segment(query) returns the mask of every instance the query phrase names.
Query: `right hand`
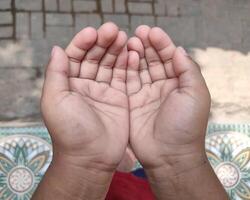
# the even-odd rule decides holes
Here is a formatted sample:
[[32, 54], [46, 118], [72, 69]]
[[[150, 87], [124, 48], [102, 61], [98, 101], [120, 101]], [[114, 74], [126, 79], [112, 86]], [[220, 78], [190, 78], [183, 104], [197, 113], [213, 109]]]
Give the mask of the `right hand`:
[[[207, 161], [205, 153], [204, 141], [210, 106], [210, 95], [199, 68], [181, 48], [176, 48], [167, 34], [161, 29], [156, 27], [151, 29], [149, 26], [139, 26], [136, 31], [136, 37], [130, 39], [128, 43], [129, 50], [137, 51], [140, 56], [140, 61], [138, 56], [129, 54], [129, 61], [128, 67], [133, 73], [128, 74], [128, 90], [130, 110], [130, 122], [131, 126], [130, 141], [135, 154], [145, 169], [155, 169], [163, 167], [170, 166], [176, 171], [184, 160], [191, 162], [183, 164], [183, 168], [201, 164]], [[133, 61], [133, 65], [129, 64]], [[196, 158], [194, 160], [189, 158]]]
[[128, 50], [137, 51], [140, 57], [136, 54], [130, 52], [128, 62], [128, 90], [130, 110], [130, 138], [131, 146], [135, 154], [143, 166], [147, 175], [148, 180], [155, 195], [157, 200], [190, 200], [205, 200], [209, 199], [218, 200], [227, 200], [227, 194], [214, 172], [207, 159], [205, 151], [205, 136], [210, 106], [210, 95], [199, 68], [191, 59], [182, 47], [177, 49], [167, 34], [159, 28], [152, 28], [145, 26], [140, 26], [136, 31], [136, 38], [132, 38], [128, 43]]

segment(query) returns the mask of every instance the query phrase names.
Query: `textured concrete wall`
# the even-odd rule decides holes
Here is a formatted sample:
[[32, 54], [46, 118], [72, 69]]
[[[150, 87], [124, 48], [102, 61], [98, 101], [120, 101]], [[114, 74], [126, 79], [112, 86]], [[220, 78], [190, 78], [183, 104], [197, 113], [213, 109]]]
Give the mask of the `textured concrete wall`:
[[39, 102], [40, 92], [43, 79], [43, 72], [52, 46], [56, 44], [65, 47], [74, 34], [84, 27], [89, 25], [97, 27], [106, 21], [113, 21], [130, 35], [139, 24], [146, 24], [153, 26], [159, 26], [166, 30], [178, 45], [182, 45], [193, 53], [193, 56], [203, 65], [203, 72], [208, 82], [213, 98], [213, 106], [211, 119], [219, 120], [223, 114], [222, 120], [250, 121], [250, 112], [249, 77], [250, 59], [247, 53], [250, 47], [250, 0], [245, 0], [0, 0], [0, 121], [19, 120], [40, 121]]

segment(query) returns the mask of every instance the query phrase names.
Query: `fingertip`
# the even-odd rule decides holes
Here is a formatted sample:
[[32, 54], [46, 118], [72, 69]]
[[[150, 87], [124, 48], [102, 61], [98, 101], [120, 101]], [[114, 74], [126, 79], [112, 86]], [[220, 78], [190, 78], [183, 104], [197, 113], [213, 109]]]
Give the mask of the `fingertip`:
[[66, 54], [62, 48], [58, 46], [54, 46], [52, 50], [51, 57], [50, 61], [47, 67], [45, 75], [44, 88], [44, 94], [48, 94], [50, 95], [58, 93], [58, 92], [67, 91], [69, 90], [68, 80], [69, 74], [69, 62], [68, 58]]
[[135, 31], [135, 35], [138, 36], [143, 36], [147, 35], [147, 34], [150, 30], [151, 28], [147, 25], [141, 25], [137, 27]]
[[91, 48], [96, 41], [97, 39], [97, 30], [92, 27], [87, 27], [83, 29], [78, 33], [77, 33], [75, 37], [72, 41], [76, 47], [80, 48], [81, 49], [87, 50]]
[[111, 28], [113, 30], [115, 30], [119, 31], [119, 27], [116, 25], [117, 24], [112, 21], [109, 21], [105, 23], [101, 26], [105, 26]]
[[63, 49], [59, 46], [55, 45], [56, 46], [53, 46], [51, 53], [51, 58], [54, 59], [60, 57], [66, 57], [66, 55]]
[[128, 39], [128, 37], [125, 31], [119, 31], [119, 33], [124, 40], [127, 41]]
[[97, 33], [96, 29], [90, 26], [88, 26], [86, 27], [79, 32], [84, 32], [88, 34], [89, 35], [97, 35]]
[[57, 51], [58, 46], [57, 48], [57, 46], [53, 46], [52, 50], [51, 51], [51, 57], [52, 59]]
[[127, 41], [128, 38], [126, 33], [123, 31], [119, 31], [119, 32], [116, 39], [114, 43], [115, 43], [122, 48], [126, 45]]
[[183, 47], [179, 46], [178, 48], [177, 46], [177, 50], [184, 56], [188, 56], [187, 52]]
[[150, 31], [149, 35], [161, 35], [165, 34], [164, 30], [163, 30], [159, 27], [155, 26], [157, 27], [153, 27]]
[[155, 26], [151, 28], [151, 32], [157, 31], [157, 32], [161, 31], [160, 32], [164, 31], [160, 28], [161, 27]]
[[145, 25], [142, 25], [140, 26], [136, 29], [135, 34], [142, 42], [143, 46], [146, 47], [150, 46], [149, 37], [148, 39], [149, 33], [151, 29], [149, 26]]
[[150, 30], [149, 35], [150, 42], [151, 41], [155, 42], [153, 41], [157, 40], [155, 41], [161, 40], [161, 38], [164, 33], [162, 29], [158, 27], [154, 27]]
[[98, 29], [98, 31], [102, 31], [106, 34], [108, 35], [106, 36], [113, 35], [117, 35], [119, 31], [119, 29], [117, 25], [112, 22], [108, 22], [104, 24]]
[[170, 45], [171, 45], [172, 41], [169, 36], [164, 30], [159, 27], [154, 27], [150, 30], [149, 35], [149, 39], [151, 43], [154, 47], [155, 48], [158, 50], [160, 50]]
[[68, 73], [68, 58], [66, 54], [62, 48], [58, 46], [55, 46], [52, 48], [50, 61], [48, 65], [47, 69], [51, 69], [58, 72], [63, 71]]
[[108, 22], [100, 26], [100, 27], [97, 31], [98, 36], [97, 37], [97, 44], [102, 47], [105, 48], [106, 48], [117, 38], [119, 31], [119, 29], [117, 25], [116, 25], [112, 22]]
[[[77, 68], [81, 67], [80, 66], [80, 63], [86, 54], [87, 51], [91, 48], [92, 48], [97, 39], [97, 30], [91, 27], [86, 27], [76, 34], [70, 43], [65, 50], [65, 51], [70, 59], [73, 60], [74, 63], [78, 63], [76, 64], [79, 65]], [[77, 72], [76, 74], [78, 74]]]
[[174, 51], [173, 59], [181, 61], [185, 61], [182, 59], [188, 59], [189, 57], [187, 53], [187, 51], [182, 47], [180, 46], [176, 48], [175, 53]]
[[134, 37], [129, 38], [127, 44], [128, 51], [129, 50], [133, 50], [133, 47], [137, 45], [133, 44], [136, 43], [136, 42], [138, 38], [134, 36]]
[[144, 48], [142, 43], [140, 39], [136, 37], [133, 37], [129, 39], [127, 44], [129, 52], [130, 51], [135, 51], [139, 54], [140, 58], [144, 57]]
[[200, 73], [200, 68], [198, 64], [194, 61], [192, 59], [188, 54], [186, 50], [182, 47], [177, 47], [174, 53], [173, 58], [173, 63], [175, 72], [177, 76], [178, 76], [188, 71], [191, 71], [196, 72], [196, 71]]
[[[187, 63], [186, 65], [186, 56], [183, 55], [182, 50], [180, 50], [180, 47], [177, 47], [175, 51], [174, 50], [173, 59], [172, 57], [173, 62], [174, 70], [177, 76], [178, 76], [182, 73], [186, 71], [187, 68], [186, 67]], [[184, 67], [183, 65], [184, 63]]]

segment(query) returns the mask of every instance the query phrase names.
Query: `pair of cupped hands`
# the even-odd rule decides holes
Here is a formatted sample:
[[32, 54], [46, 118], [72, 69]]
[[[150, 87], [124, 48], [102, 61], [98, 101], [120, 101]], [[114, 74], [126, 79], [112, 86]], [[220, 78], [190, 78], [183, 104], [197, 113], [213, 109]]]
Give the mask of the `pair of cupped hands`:
[[90, 27], [85, 28], [76, 35], [65, 50], [55, 45], [51, 53], [51, 59], [47, 67], [41, 102], [43, 117], [52, 139], [54, 154], [54, 160], [62, 160], [65, 165], [73, 165], [79, 168], [87, 169], [97, 176], [104, 174], [112, 174], [122, 159], [129, 144], [136, 157], [143, 166], [147, 174], [162, 169], [167, 169], [175, 173], [180, 173], [188, 167], [197, 166], [206, 159], [204, 143], [206, 129], [210, 106], [210, 96], [199, 67], [188, 55], [182, 47], [177, 47], [166, 33], [158, 27], [151, 28], [145, 25], [139, 26], [135, 32], [135, 36], [130, 38], [114, 24], [110, 22], [104, 24], [97, 29]]

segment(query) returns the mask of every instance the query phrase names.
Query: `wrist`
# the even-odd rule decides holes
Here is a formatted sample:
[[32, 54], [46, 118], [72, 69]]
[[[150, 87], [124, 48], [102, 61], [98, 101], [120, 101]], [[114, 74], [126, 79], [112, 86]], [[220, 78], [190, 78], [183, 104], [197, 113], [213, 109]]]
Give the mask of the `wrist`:
[[161, 165], [152, 167], [148, 167], [144, 168], [147, 174], [152, 180], [157, 181], [161, 181], [161, 179], [165, 179], [166, 177], [170, 178], [171, 177], [181, 176], [186, 173], [190, 171], [194, 171], [198, 168], [203, 167], [203, 165], [205, 165], [209, 164], [205, 152], [198, 152], [200, 153], [196, 153], [181, 155], [175, 156], [177, 155], [169, 156], [165, 158], [166, 162], [163, 162]]
[[77, 200], [89, 199], [87, 200], [100, 200], [105, 199], [109, 186], [111, 182], [113, 173], [105, 171], [101, 171], [96, 168], [91, 168], [90, 166], [84, 167], [82, 164], [78, 165], [76, 161], [73, 161], [67, 158], [54, 156], [51, 164], [39, 186], [32, 200], [58, 199]]
[[95, 185], [104, 185], [109, 184], [109, 181], [112, 176], [114, 172], [113, 170], [109, 169], [110, 170], [105, 170], [100, 167], [98, 167], [94, 166], [94, 163], [86, 163], [78, 162], [74, 159], [69, 159], [66, 157], [53, 157], [51, 164], [49, 169], [54, 170], [58, 172], [59, 171], [64, 172], [65, 176], [69, 176], [70, 175], [76, 179], [73, 179], [79, 182], [85, 182], [94, 186]]
[[201, 153], [196, 153], [198, 154], [186, 155], [175, 159], [175, 163], [163, 165], [157, 168], [147, 169], [145, 170], [149, 181], [152, 188], [158, 200], [164, 199], [164, 196], [169, 196], [171, 200], [193, 199], [194, 200], [203, 199], [226, 200], [227, 196], [225, 191], [215, 174], [205, 154]]

